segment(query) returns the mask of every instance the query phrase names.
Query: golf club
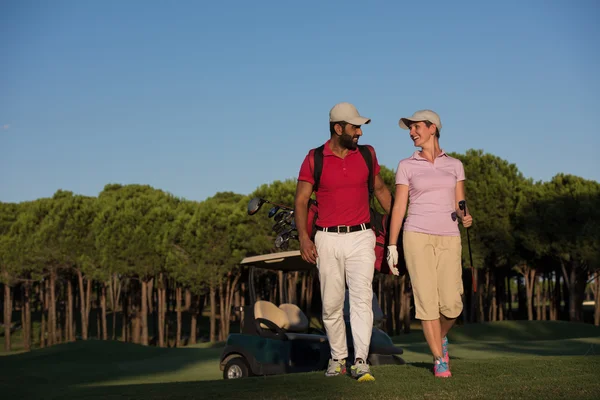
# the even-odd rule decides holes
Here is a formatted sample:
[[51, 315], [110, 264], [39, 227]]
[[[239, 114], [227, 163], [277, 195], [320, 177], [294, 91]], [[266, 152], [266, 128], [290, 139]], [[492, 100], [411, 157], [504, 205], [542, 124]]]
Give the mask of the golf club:
[[271, 218], [279, 211], [280, 207], [278, 206], [273, 206], [275, 207], [271, 208], [268, 214], [268, 217]]
[[263, 204], [267, 203], [285, 210], [293, 210], [292, 208], [272, 202], [268, 200], [262, 198], [256, 197], [257, 198], [252, 198], [249, 202], [247, 207], [247, 211], [248, 215], [253, 215], [257, 213], [259, 211]]
[[[469, 228], [466, 228], [468, 245], [469, 256], [472, 274], [472, 280], [473, 292], [477, 291], [476, 283], [475, 274], [472, 257], [471, 247], [470, 243]], [[467, 214], [466, 202], [465, 200], [461, 200], [460, 202], [459, 200], [459, 208], [462, 212], [463, 211], [465, 217]]]

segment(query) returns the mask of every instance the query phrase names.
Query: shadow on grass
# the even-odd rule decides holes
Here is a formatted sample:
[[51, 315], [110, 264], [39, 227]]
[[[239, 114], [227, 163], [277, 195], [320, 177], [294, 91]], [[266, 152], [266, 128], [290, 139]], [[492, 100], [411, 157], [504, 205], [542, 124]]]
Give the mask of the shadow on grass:
[[204, 373], [210, 379], [218, 379], [222, 376], [218, 366], [218, 361], [222, 349], [218, 347], [160, 348], [151, 347], [119, 342], [90, 340], [58, 345], [28, 353], [0, 357], [0, 383], [26, 388], [30, 385], [54, 386], [89, 385], [109, 383], [113, 384], [126, 383], [149, 383], [176, 380], [188, 381], [201, 379]]
[[321, 373], [294, 374], [281, 376], [261, 377], [231, 381], [179, 382], [151, 382], [115, 386], [73, 385], [63, 389], [53, 385], [26, 388], [29, 398], [40, 398], [69, 400], [108, 399], [142, 399], [146, 400], [167, 399], [249, 399], [362, 399], [433, 398], [437, 397], [466, 399], [477, 398], [524, 398], [528, 399], [551, 398], [569, 398], [588, 399], [599, 398], [600, 384], [594, 372], [588, 366], [590, 357], [566, 357], [568, 358], [524, 359], [507, 369], [505, 360], [456, 362], [455, 377], [449, 380], [433, 379], [430, 363], [415, 363], [408, 366], [384, 366], [374, 368], [375, 382], [359, 383], [341, 377], [328, 379]]

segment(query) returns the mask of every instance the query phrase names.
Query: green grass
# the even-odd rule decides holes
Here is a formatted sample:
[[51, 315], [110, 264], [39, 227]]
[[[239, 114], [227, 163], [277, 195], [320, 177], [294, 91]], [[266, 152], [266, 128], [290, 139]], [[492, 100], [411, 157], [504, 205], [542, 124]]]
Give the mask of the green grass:
[[360, 384], [346, 377], [325, 378], [321, 372], [230, 381], [222, 380], [218, 360], [222, 348], [205, 344], [181, 348], [154, 348], [118, 342], [106, 342], [95, 340], [60, 345], [31, 352], [0, 357], [0, 392], [3, 398], [60, 399], [190, 399], [194, 398], [241, 399], [308, 399], [321, 398], [336, 399], [457, 398], [463, 399], [478, 398], [600, 398], [600, 383], [597, 366], [600, 361], [600, 328], [588, 325], [556, 322], [517, 322], [513, 321], [462, 326], [455, 329], [450, 335], [453, 378], [449, 380], [435, 380], [431, 373], [431, 358], [420, 331], [395, 337], [394, 341], [405, 350], [404, 358], [409, 365], [373, 367], [377, 382]]

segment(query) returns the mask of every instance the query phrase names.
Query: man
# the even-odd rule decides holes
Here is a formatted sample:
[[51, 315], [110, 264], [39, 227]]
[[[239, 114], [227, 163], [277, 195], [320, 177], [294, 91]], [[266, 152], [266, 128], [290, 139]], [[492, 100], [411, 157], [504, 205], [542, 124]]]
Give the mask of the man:
[[[358, 148], [358, 141], [362, 134], [362, 125], [370, 123], [370, 119], [360, 116], [356, 108], [350, 103], [339, 103], [330, 110], [330, 139], [325, 143], [323, 151], [323, 168], [316, 194], [319, 210], [316, 223], [317, 229], [314, 244], [307, 232], [307, 206], [315, 184], [312, 167], [311, 152], [306, 156], [300, 170], [295, 202], [295, 217], [303, 260], [318, 265], [321, 288], [323, 321], [331, 348], [331, 356], [325, 376], [338, 376], [346, 373], [346, 359], [348, 355], [343, 310], [346, 283], [348, 285], [350, 306], [350, 321], [356, 360], [351, 368], [351, 375], [361, 382], [374, 380], [367, 362], [373, 323], [372, 300], [372, 283], [375, 259], [375, 233], [370, 227], [369, 192], [368, 183], [369, 169]], [[391, 207], [391, 194], [379, 175], [380, 167], [372, 149], [374, 165], [374, 195], [388, 214]]]

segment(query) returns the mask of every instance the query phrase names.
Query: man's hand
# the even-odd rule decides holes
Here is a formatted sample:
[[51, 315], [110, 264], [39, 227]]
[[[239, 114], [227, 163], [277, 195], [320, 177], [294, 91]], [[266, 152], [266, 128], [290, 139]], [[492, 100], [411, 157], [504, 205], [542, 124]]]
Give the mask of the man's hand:
[[393, 274], [394, 275], [398, 276], [399, 275], [399, 271], [397, 267], [396, 267], [398, 263], [398, 255], [397, 246], [395, 245], [390, 245], [386, 248], [388, 249], [387, 256], [387, 262], [390, 269]]
[[318, 256], [316, 247], [314, 243], [311, 239], [307, 237], [300, 240], [300, 249], [302, 258], [307, 262], [314, 264], [316, 264], [316, 260]]

